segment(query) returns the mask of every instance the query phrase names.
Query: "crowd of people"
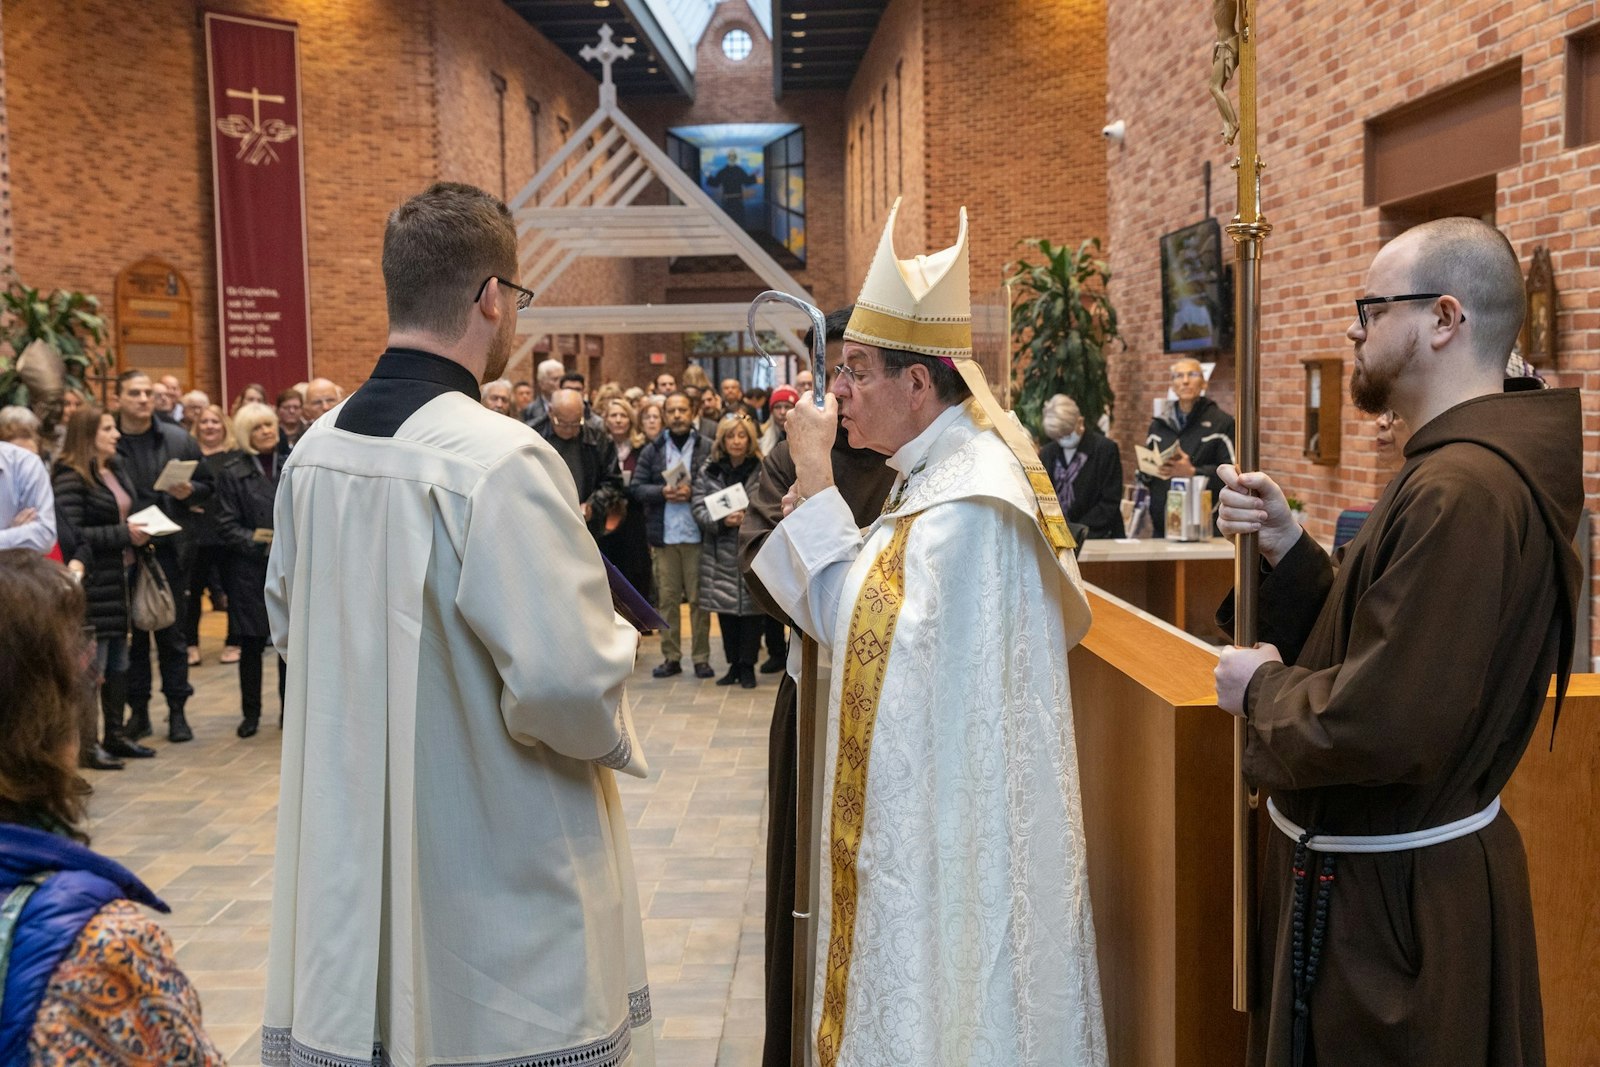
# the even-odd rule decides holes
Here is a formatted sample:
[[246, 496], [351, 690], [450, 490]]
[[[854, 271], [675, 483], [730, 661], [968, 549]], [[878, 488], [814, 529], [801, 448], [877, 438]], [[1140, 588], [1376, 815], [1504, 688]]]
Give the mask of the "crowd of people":
[[[280, 392], [271, 405], [262, 386], [247, 384], [226, 410], [200, 390], [183, 391], [176, 377], [130, 369], [119, 376], [104, 408], [72, 388], [64, 392], [60, 418], [47, 428], [31, 410], [14, 406], [0, 413], [0, 548], [26, 548], [62, 563], [84, 591], [84, 633], [92, 635], [94, 652], [85, 668], [79, 705], [78, 762], [82, 769], [117, 770], [129, 759], [152, 759], [158, 751], [142, 742], [155, 732], [150, 707], [157, 674], [167, 713], [165, 736], [173, 745], [193, 740], [185, 706], [193, 691], [188, 671], [202, 662], [199, 634], [205, 599], [229, 617], [222, 663], [238, 665], [240, 713], [237, 735], [247, 739], [259, 730], [263, 660], [269, 636], [263, 589], [278, 471], [307, 427], [343, 399], [339, 385], [322, 378]], [[280, 700], [284, 665], [278, 660]]]
[[569, 371], [560, 360], [548, 359], [537, 365], [534, 382], [497, 379], [481, 387], [481, 403], [488, 409], [523, 421], [551, 444], [572, 475], [583, 520], [606, 557], [637, 591], [652, 599], [670, 626], [662, 635], [663, 660], [652, 672], [657, 679], [682, 674], [682, 604], [689, 605], [692, 671], [699, 680], [717, 676], [711, 664], [710, 617], [716, 614], [728, 668], [716, 684], [754, 688], [759, 673], [774, 674], [784, 670], [787, 642], [784, 625], [757, 606], [746, 589], [737, 565], [737, 540], [745, 509], [722, 510], [720, 503], [737, 484], [749, 498], [762, 459], [784, 438], [785, 421], [800, 397], [794, 386], [746, 389], [737, 378], [725, 378], [714, 388], [701, 366], [689, 364], [680, 383], [674, 374], [662, 371], [646, 387], [607, 382], [590, 392], [584, 375]]

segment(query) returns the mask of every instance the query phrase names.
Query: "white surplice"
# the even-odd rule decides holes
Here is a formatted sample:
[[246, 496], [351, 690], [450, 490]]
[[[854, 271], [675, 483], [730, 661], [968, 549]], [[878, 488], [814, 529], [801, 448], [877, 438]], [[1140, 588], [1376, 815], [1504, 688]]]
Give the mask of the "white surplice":
[[598, 550], [580, 518], [572, 478], [559, 456], [530, 429], [452, 390], [425, 403], [390, 437], [368, 437], [336, 428], [337, 409], [319, 419], [297, 445], [280, 478], [267, 591], [273, 634], [288, 669], [263, 1055], [266, 1064], [353, 1065], [515, 1064], [649, 1067], [654, 1062], [640, 914], [625, 825], [612, 770], [645, 775], [622, 687], [636, 659], [636, 634], [613, 610]]
[[[755, 573], [792, 618], [843, 657], [853, 607], [871, 564], [889, 543], [897, 516], [917, 515], [906, 545], [905, 588], [873, 729], [858, 872], [860, 890], [838, 1067], [980, 1067], [1102, 1065], [1107, 1056], [1096, 960], [1067, 673], [1067, 652], [1087, 628], [1085, 602], [1073, 560], [1059, 565], [1035, 519], [1035, 498], [1019, 465], [995, 432], [979, 428], [965, 407], [957, 405], [888, 461], [900, 474], [888, 513], [862, 532], [835, 488], [806, 500], [776, 527], [754, 562]], [[824, 987], [833, 902], [825, 815], [815, 989]], [[832, 813], [843, 670], [836, 666], [831, 681], [824, 813]], [[812, 1038], [822, 1015], [820, 993], [813, 1008]]]

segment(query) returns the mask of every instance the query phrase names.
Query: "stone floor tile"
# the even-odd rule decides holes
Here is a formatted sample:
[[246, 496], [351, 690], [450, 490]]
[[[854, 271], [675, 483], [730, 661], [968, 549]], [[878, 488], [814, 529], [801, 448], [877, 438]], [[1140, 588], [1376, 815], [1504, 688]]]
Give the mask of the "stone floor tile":
[[[619, 778], [641, 896], [646, 951], [653, 996], [658, 1067], [752, 1067], [760, 1062], [763, 986], [761, 944], [767, 732], [775, 686], [733, 691], [681, 676], [667, 683], [648, 675], [660, 658], [657, 640], [646, 638], [630, 688], [633, 716], [652, 772], [648, 779]], [[162, 919], [182, 965], [201, 995], [207, 1030], [235, 1067], [258, 1064], [275, 838], [280, 734], [271, 721], [249, 741], [234, 737], [238, 704], [236, 668], [218, 665], [224, 617], [208, 613], [202, 625], [204, 664], [190, 672], [196, 691], [187, 708], [197, 739], [177, 746], [164, 740], [165, 706], [159, 695], [152, 706], [158, 755], [119, 772], [94, 773], [89, 829], [97, 849], [131, 866], [174, 910]], [[716, 654], [712, 663], [720, 675], [726, 666]]]

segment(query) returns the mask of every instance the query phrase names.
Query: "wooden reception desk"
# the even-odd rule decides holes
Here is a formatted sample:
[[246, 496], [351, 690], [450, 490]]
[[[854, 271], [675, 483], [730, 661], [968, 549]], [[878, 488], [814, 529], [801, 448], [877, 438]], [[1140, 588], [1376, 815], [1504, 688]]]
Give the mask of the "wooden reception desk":
[[[1244, 1061], [1246, 1019], [1230, 1007], [1231, 973], [1231, 717], [1216, 706], [1213, 679], [1215, 649], [1131, 605], [1091, 588], [1094, 625], [1069, 661], [1104, 1006], [1113, 1067], [1222, 1067]], [[1549, 702], [1533, 742], [1501, 797], [1526, 842], [1534, 903], [1550, 1065], [1593, 1063], [1600, 1039], [1600, 861], [1600, 675], [1574, 675], [1552, 753]], [[1256, 833], [1276, 832], [1263, 819]]]
[[1234, 544], [1221, 537], [1199, 542], [1185, 542], [1161, 540], [1091, 540], [1084, 542], [1078, 562], [1085, 581], [1110, 594], [1206, 640], [1222, 640], [1226, 635], [1215, 626], [1215, 609], [1233, 586]]

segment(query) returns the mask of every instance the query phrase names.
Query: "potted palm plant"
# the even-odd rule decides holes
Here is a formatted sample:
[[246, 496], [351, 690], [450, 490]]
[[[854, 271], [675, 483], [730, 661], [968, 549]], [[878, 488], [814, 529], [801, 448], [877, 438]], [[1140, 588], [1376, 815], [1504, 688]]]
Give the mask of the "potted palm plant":
[[1007, 284], [1023, 297], [1011, 307], [1011, 331], [1017, 350], [1015, 410], [1022, 423], [1037, 436], [1041, 433], [1041, 409], [1050, 396], [1061, 392], [1075, 400], [1087, 424], [1095, 427], [1102, 414], [1112, 413], [1114, 399], [1107, 368], [1107, 349], [1114, 342], [1126, 347], [1118, 332], [1116, 311], [1105, 290], [1111, 274], [1107, 263], [1100, 258], [1101, 242], [1092, 237], [1075, 248], [1053, 244], [1046, 238], [1031, 238], [1018, 243], [1038, 252], [1041, 260], [1036, 263], [1020, 258], [1011, 266]]

